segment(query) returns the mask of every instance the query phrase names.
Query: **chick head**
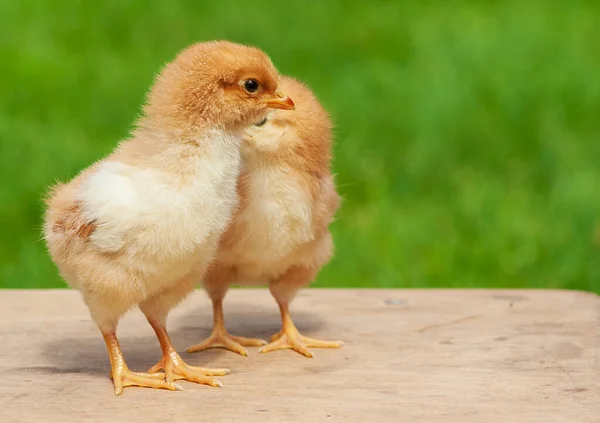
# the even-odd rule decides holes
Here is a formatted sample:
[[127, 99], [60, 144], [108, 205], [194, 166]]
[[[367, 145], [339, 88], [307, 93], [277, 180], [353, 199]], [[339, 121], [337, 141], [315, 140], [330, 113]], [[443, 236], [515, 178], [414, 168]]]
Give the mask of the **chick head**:
[[276, 110], [271, 113], [260, 122], [247, 128], [245, 132], [242, 147], [242, 151], [247, 164], [261, 164], [267, 161], [278, 162], [291, 160], [310, 168], [326, 169], [331, 158], [332, 124], [328, 114], [311, 90], [304, 84], [288, 76], [281, 76], [280, 88], [295, 99], [295, 112], [291, 113]]
[[261, 49], [224, 41], [213, 41], [195, 44], [180, 52], [176, 58], [166, 66], [158, 76], [148, 96], [142, 125], [156, 131], [173, 131], [191, 133], [210, 128], [218, 128], [228, 130], [239, 130], [261, 121], [271, 109], [294, 110], [294, 102], [279, 89], [279, 74], [268, 56]]

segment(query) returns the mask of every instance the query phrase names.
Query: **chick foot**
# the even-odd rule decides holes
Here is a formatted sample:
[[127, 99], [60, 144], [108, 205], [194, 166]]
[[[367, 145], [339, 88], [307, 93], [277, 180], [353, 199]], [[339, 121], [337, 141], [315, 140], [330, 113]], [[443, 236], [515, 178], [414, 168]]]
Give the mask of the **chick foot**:
[[343, 341], [325, 341], [303, 336], [294, 326], [294, 328], [283, 333], [279, 333], [272, 337], [272, 342], [259, 349], [259, 353], [266, 353], [282, 349], [291, 349], [309, 358], [313, 358], [313, 353], [307, 348], [339, 348], [343, 345]]
[[182, 387], [175, 383], [165, 381], [165, 373], [154, 373], [132, 372], [128, 368], [125, 367], [113, 370], [111, 377], [113, 381], [115, 391], [115, 395], [120, 395], [124, 387], [133, 386], [160, 389], [165, 389], [173, 391], [177, 390], [181, 391]]
[[183, 390], [180, 386], [170, 381], [165, 381], [165, 373], [139, 373], [130, 371], [125, 361], [116, 336], [114, 332], [102, 333], [108, 350], [112, 370], [111, 379], [113, 380], [115, 395], [120, 395], [124, 387], [135, 386], [159, 389], [176, 390]]
[[222, 376], [230, 373], [230, 369], [220, 368], [207, 368], [188, 365], [177, 353], [173, 351], [169, 355], [165, 356], [155, 365], [147, 371], [151, 374], [155, 374], [160, 370], [166, 371], [163, 375], [168, 383], [177, 380], [185, 380], [201, 384], [204, 384], [215, 387], [223, 387], [222, 382], [210, 376]]
[[231, 335], [223, 328], [215, 329], [207, 339], [198, 344], [193, 345], [186, 348], [186, 352], [191, 353], [213, 348], [223, 348], [234, 352], [244, 356], [248, 356], [248, 352], [244, 346], [262, 346], [267, 344], [267, 342], [261, 339], [255, 338], [249, 338]]
[[229, 334], [225, 326], [222, 304], [222, 300], [218, 299], [213, 301], [213, 314], [214, 320], [212, 333], [207, 339], [198, 344], [193, 345], [186, 348], [186, 352], [191, 353], [218, 347], [232, 351], [244, 356], [248, 355], [247, 351], [243, 346], [262, 346], [268, 343], [261, 339], [240, 337]]
[[266, 353], [282, 349], [291, 349], [309, 358], [313, 358], [313, 354], [308, 348], [339, 348], [343, 345], [343, 341], [327, 341], [319, 340], [301, 335], [292, 320], [286, 305], [280, 304], [282, 319], [282, 328], [280, 332], [271, 337], [271, 342], [259, 349], [259, 353]]
[[148, 319], [151, 325], [155, 331], [163, 352], [163, 357], [158, 363], [149, 369], [148, 373], [154, 374], [160, 370], [165, 370], [165, 382], [172, 382], [175, 380], [184, 380], [216, 387], [223, 387], [222, 382], [210, 376], [222, 376], [230, 373], [230, 370], [225, 368], [207, 368], [188, 365], [179, 355], [175, 350], [171, 342], [164, 325]]

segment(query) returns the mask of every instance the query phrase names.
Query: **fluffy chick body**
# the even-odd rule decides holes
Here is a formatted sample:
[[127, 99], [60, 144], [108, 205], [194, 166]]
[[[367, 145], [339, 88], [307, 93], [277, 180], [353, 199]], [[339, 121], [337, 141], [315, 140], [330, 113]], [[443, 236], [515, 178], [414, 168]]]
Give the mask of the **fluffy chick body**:
[[292, 348], [307, 356], [313, 356], [306, 346], [337, 347], [342, 343], [312, 340], [297, 333], [289, 317], [288, 306], [299, 289], [309, 284], [333, 255], [333, 242], [328, 228], [341, 202], [330, 170], [331, 150], [331, 122], [326, 112], [309, 89], [301, 83], [289, 77], [282, 77], [281, 85], [294, 99], [296, 110], [292, 113], [272, 112], [265, 125], [248, 128], [242, 147], [243, 165], [238, 184], [240, 204], [229, 227], [221, 240], [217, 254], [202, 283], [214, 303], [215, 327], [210, 338], [202, 343], [188, 348], [188, 353], [216, 346], [225, 347], [246, 356], [244, 345], [259, 345], [263, 343], [259, 340], [230, 336], [224, 328], [221, 302], [231, 284], [260, 284], [267, 283], [281, 310], [283, 323], [281, 332], [273, 338], [274, 343], [262, 348], [263, 352], [281, 348]]
[[[244, 129], [266, 114], [268, 108], [260, 98], [290, 105], [277, 90], [278, 76], [268, 57], [256, 49], [225, 42], [197, 44], [185, 50], [162, 71], [150, 93], [143, 117], [129, 140], [124, 141], [113, 153], [84, 171], [69, 183], [55, 185], [48, 200], [44, 232], [50, 254], [66, 281], [80, 290], [93, 318], [103, 334], [109, 350], [117, 395], [127, 384], [177, 389], [172, 380], [180, 378], [218, 386], [219, 382], [205, 376], [226, 373], [225, 369], [203, 369], [187, 366], [174, 351], [166, 333], [166, 318], [168, 311], [190, 293], [215, 254], [219, 239], [229, 223], [238, 201], [236, 186], [240, 169], [240, 145]], [[156, 332], [163, 350], [163, 359], [151, 373], [163, 368], [167, 376], [154, 374], [157, 384], [135, 375], [128, 373], [119, 349], [115, 333], [119, 318], [134, 306], [139, 306]], [[245, 93], [239, 82], [251, 77], [261, 81], [262, 93]]]
[[[162, 164], [138, 163], [127, 152], [137, 148], [135, 139], [125, 142], [116, 152], [84, 172], [69, 184], [56, 186], [49, 202], [45, 233], [51, 254], [65, 279], [82, 292], [85, 301], [93, 304], [90, 310], [101, 330], [110, 330], [122, 314], [140, 303], [144, 307], [171, 307], [183, 297], [179, 290], [190, 291], [215, 253], [218, 239], [227, 225], [237, 203], [236, 186], [240, 162], [239, 142], [234, 135], [216, 131], [207, 135], [202, 149], [189, 145], [174, 144], [159, 156]], [[94, 227], [89, 237], [83, 236], [86, 227]], [[173, 160], [172, 166], [164, 166], [169, 159]]]

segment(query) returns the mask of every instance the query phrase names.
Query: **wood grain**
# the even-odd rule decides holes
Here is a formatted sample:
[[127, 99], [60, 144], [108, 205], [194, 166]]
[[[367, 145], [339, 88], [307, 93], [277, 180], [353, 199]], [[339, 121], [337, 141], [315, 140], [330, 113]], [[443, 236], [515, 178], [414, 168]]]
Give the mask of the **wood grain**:
[[[341, 350], [314, 350], [315, 358], [307, 359], [289, 350], [260, 355], [252, 347], [248, 359], [223, 350], [181, 355], [191, 364], [232, 368], [232, 374], [221, 378], [225, 388], [211, 388], [184, 382], [182, 393], [127, 387], [121, 397], [114, 397], [109, 375], [109, 362], [102, 340], [77, 292], [68, 290], [0, 290], [0, 422], [200, 422], [438, 422], [459, 423], [482, 422], [600, 422], [600, 298], [590, 293], [560, 291], [416, 290], [328, 290], [314, 289], [301, 292], [291, 310], [300, 329], [307, 335], [324, 339], [341, 339], [347, 342]], [[279, 313], [267, 290], [261, 289], [235, 289], [227, 296], [225, 306], [227, 325], [233, 334], [267, 338], [279, 329]], [[169, 324], [173, 341], [180, 351], [210, 334], [211, 307], [204, 293], [197, 292], [171, 314]], [[139, 310], [125, 316], [118, 332], [129, 366], [135, 370], [144, 370], [159, 359], [158, 343]]]

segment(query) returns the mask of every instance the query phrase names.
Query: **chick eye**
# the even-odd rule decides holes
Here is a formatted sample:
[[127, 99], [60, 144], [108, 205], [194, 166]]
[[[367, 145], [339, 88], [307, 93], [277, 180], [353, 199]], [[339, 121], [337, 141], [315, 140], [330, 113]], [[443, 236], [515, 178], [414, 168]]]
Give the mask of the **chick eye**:
[[252, 79], [249, 79], [244, 82], [244, 88], [247, 92], [251, 93], [255, 93], [259, 88], [259, 84], [256, 80]]
[[254, 125], [259, 127], [264, 125], [267, 121], [267, 117], [264, 118], [264, 119]]

